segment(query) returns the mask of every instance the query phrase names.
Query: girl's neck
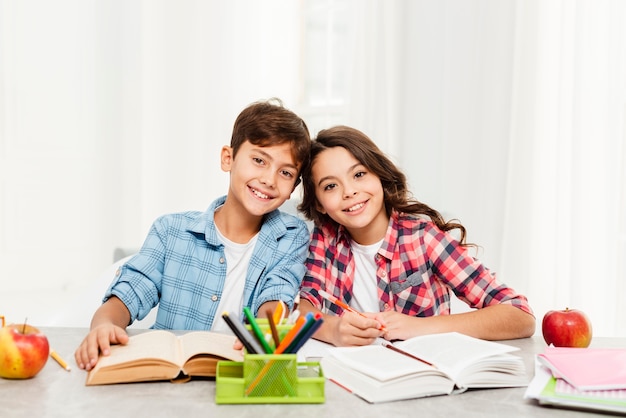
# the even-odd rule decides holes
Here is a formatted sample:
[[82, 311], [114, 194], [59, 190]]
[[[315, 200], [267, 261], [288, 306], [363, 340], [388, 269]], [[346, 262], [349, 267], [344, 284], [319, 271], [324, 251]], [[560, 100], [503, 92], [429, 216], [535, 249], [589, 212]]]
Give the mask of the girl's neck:
[[386, 235], [389, 223], [389, 216], [380, 216], [366, 226], [361, 228], [346, 228], [350, 234], [351, 238], [360, 245], [370, 245], [378, 242], [384, 239]]

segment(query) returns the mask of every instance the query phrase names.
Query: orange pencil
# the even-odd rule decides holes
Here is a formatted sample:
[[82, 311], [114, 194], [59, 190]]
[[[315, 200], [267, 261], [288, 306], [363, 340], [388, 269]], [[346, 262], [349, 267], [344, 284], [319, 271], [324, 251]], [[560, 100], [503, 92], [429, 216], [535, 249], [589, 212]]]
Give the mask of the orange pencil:
[[[364, 314], [354, 309], [342, 301], [327, 292], [323, 290], [319, 290], [318, 293], [325, 299], [347, 311], [357, 314], [363, 317], [367, 317]], [[381, 325], [378, 330], [384, 330], [385, 328], [385, 327]]]
[[63, 368], [67, 371], [71, 371], [71, 369], [69, 365], [53, 350], [50, 350], [50, 356]]
[[286, 348], [288, 347], [304, 324], [305, 324], [306, 320], [304, 316], [300, 316], [296, 321], [294, 325], [288, 332], [282, 340], [279, 346], [275, 350], [274, 354], [279, 354], [283, 353]]
[[[275, 350], [273, 354], [282, 354], [284, 351], [286, 349], [302, 327], [306, 321], [304, 317], [300, 316], [294, 325], [285, 336], [282, 340], [279, 345]], [[256, 377], [251, 383], [245, 390], [245, 395], [248, 396], [253, 391], [260, 381], [264, 378], [268, 371], [276, 361], [270, 359], [264, 366]]]

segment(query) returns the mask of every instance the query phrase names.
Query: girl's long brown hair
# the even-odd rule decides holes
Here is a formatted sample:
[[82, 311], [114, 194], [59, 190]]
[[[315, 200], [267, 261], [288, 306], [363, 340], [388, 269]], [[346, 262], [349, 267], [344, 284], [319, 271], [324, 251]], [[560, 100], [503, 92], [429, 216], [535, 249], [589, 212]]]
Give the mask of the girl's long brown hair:
[[406, 177], [367, 135], [356, 129], [345, 126], [336, 126], [319, 132], [311, 147], [310, 162], [302, 173], [303, 183], [303, 199], [298, 208], [307, 218], [319, 226], [330, 223], [337, 226], [336, 222], [327, 215], [322, 213], [317, 210], [318, 205], [312, 175], [312, 167], [320, 153], [328, 148], [342, 147], [348, 151], [365, 167], [380, 178], [384, 195], [384, 201], [387, 214], [390, 215], [393, 209], [399, 212], [421, 216], [427, 216], [440, 229], [446, 232], [457, 228], [460, 232], [460, 245], [472, 245], [466, 243], [466, 228], [458, 222], [446, 221], [438, 211], [419, 201], [414, 199], [407, 186]]

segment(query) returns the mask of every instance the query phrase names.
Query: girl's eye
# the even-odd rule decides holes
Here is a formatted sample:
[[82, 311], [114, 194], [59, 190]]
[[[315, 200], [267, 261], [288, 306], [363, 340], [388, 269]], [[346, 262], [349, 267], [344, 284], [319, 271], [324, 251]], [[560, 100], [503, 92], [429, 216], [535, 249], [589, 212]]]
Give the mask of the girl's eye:
[[291, 172], [286, 170], [283, 170], [282, 173], [282, 175], [288, 178], [293, 178], [294, 176], [295, 175]]
[[334, 189], [336, 186], [336, 184], [332, 183], [325, 185], [323, 188], [324, 191], [326, 191]]
[[359, 178], [364, 176], [367, 173], [363, 171], [359, 171], [361, 172], [357, 172], [355, 175], [355, 178]]

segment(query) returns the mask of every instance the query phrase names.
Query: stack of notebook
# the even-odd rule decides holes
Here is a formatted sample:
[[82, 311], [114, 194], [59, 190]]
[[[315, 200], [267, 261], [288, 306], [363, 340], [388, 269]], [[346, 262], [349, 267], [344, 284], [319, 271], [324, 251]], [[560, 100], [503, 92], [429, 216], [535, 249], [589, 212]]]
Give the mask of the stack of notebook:
[[576, 348], [562, 348], [548, 347], [543, 354], [538, 354], [534, 379], [528, 387], [525, 397], [529, 399], [536, 399], [540, 404], [561, 407], [611, 412], [626, 413], [626, 349]]

